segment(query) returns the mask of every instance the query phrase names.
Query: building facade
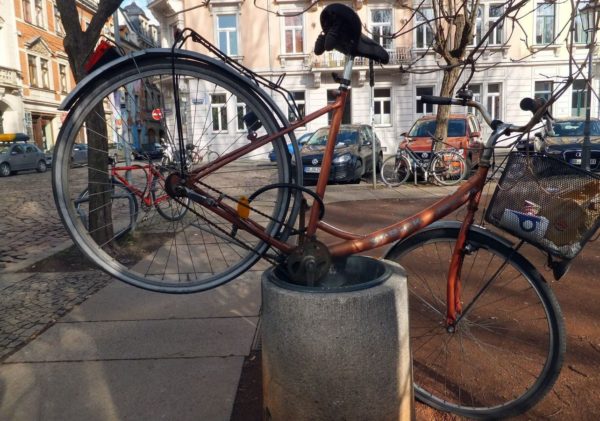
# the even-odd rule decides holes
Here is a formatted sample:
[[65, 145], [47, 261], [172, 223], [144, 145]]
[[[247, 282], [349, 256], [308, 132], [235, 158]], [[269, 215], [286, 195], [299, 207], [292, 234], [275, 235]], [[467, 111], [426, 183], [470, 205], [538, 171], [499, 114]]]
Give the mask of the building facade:
[[[306, 1], [281, 0], [265, 2], [264, 8], [257, 8], [254, 2], [243, 0], [211, 0], [207, 7], [196, 7], [198, 2], [174, 0], [152, 0], [148, 6], [162, 26], [162, 46], [170, 46], [174, 28], [190, 27], [196, 30], [229, 55], [260, 74], [274, 81], [285, 75], [283, 86], [291, 92], [302, 112], [310, 113], [333, 100], [337, 86], [330, 72], [341, 72], [341, 56], [335, 52], [327, 52], [320, 57], [313, 54], [314, 43], [321, 30], [319, 19], [320, 13], [328, 3], [322, 2], [301, 13], [311, 3]], [[419, 116], [436, 111], [436, 107], [420, 103], [417, 99], [418, 95], [439, 94], [443, 75], [439, 69], [443, 62], [429, 47], [433, 37], [429, 25], [419, 25], [420, 20], [433, 15], [430, 8], [423, 6], [415, 19], [411, 20], [412, 11], [405, 8], [411, 1], [356, 0], [344, 2], [358, 13], [364, 26], [363, 32], [370, 32], [390, 53], [390, 64], [376, 67], [375, 86], [371, 93], [367, 63], [359, 60], [354, 68], [350, 103], [344, 121], [350, 123], [373, 123], [387, 154], [395, 150], [402, 133], [407, 131]], [[526, 96], [548, 96], [569, 76], [568, 23], [571, 16], [571, 4], [562, 2], [530, 2], [519, 14], [520, 29], [507, 24], [493, 31], [486, 50], [477, 61], [476, 71], [468, 85], [477, 100], [483, 103], [494, 117], [515, 123], [524, 123], [530, 117], [519, 109], [519, 101]], [[583, 74], [553, 106], [555, 116], [585, 115], [585, 80]], [[475, 43], [503, 11], [504, 5], [499, 1], [481, 0], [476, 22]], [[583, 65], [587, 49], [586, 37], [577, 20], [574, 28], [572, 56]], [[328, 124], [326, 115], [296, 132], [311, 131]], [[597, 98], [592, 98], [592, 116], [598, 116], [599, 110]], [[393, 40], [386, 36], [399, 31], [406, 32]], [[199, 45], [189, 44], [187, 48], [205, 52]], [[282, 98], [279, 103], [284, 110], [288, 105]], [[598, 77], [592, 82], [598, 90]], [[467, 79], [464, 75], [458, 86]], [[452, 112], [466, 112], [458, 108]], [[404, 71], [409, 67], [413, 72]]]

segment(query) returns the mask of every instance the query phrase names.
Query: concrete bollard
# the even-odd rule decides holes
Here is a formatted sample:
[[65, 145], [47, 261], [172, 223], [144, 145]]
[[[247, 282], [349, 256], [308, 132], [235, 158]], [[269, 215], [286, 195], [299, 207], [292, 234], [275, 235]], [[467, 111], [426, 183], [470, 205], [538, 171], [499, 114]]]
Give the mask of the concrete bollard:
[[[412, 373], [409, 343], [408, 314], [408, 297], [404, 270], [396, 264], [377, 260], [363, 256], [352, 256], [350, 277], [363, 277], [363, 282], [352, 281], [352, 285], [322, 290], [318, 287], [302, 288], [286, 283], [276, 268], [267, 270], [262, 277], [263, 308], [262, 313], [263, 419], [268, 421], [333, 420], [414, 420]], [[381, 269], [373, 270], [373, 265], [379, 265]]]

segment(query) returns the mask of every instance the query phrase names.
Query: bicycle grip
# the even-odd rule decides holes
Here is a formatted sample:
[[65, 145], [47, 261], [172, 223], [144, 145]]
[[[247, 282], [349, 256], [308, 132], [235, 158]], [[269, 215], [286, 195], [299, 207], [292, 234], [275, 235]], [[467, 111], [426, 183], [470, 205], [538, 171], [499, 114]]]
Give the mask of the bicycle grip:
[[421, 95], [419, 99], [424, 103], [434, 104], [441, 105], [451, 105], [452, 103], [452, 98], [448, 97], [443, 97], [427, 95]]

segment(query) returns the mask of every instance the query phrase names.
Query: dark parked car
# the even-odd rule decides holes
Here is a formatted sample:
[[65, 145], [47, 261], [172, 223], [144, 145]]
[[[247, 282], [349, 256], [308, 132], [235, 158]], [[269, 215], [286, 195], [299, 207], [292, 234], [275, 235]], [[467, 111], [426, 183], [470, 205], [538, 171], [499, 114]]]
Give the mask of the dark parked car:
[[[71, 165], [75, 166], [86, 165], [88, 162], [88, 144], [79, 144], [75, 143], [73, 147], [71, 154]], [[52, 166], [53, 152], [53, 147], [50, 149], [45, 152], [46, 163], [49, 168]]]
[[150, 159], [154, 160], [162, 158], [163, 154], [163, 147], [158, 143], [154, 143], [150, 144], [145, 144], [141, 147], [133, 150], [133, 159], [144, 160]]
[[10, 175], [18, 171], [27, 170], [35, 170], [39, 172], [45, 172], [47, 167], [44, 153], [34, 144], [23, 141], [15, 141], [16, 137], [11, 137], [6, 135], [2, 135], [0, 143], [0, 176], [5, 177]]
[[[446, 143], [450, 146], [457, 149], [466, 160], [470, 168], [478, 164], [483, 148], [483, 142], [481, 138], [481, 129], [478, 120], [472, 114], [450, 114], [449, 119]], [[435, 115], [428, 115], [420, 118], [414, 123], [408, 133], [402, 133], [403, 138], [400, 142], [399, 149], [401, 149], [408, 143], [413, 151], [420, 153], [422, 158], [426, 160], [431, 151], [432, 137], [435, 133], [437, 124]]]
[[[374, 143], [377, 162], [377, 172], [381, 166], [383, 159], [380, 141], [370, 125], [342, 125], [337, 136], [332, 165], [329, 176], [329, 182], [357, 182], [366, 174], [370, 174]], [[316, 131], [302, 147], [301, 152], [304, 180], [309, 182], [317, 180], [320, 173], [324, 150], [328, 135], [329, 127], [323, 127]]]
[[[310, 133], [306, 133], [301, 136], [297, 139], [298, 146], [301, 150], [302, 147], [308, 140], [313, 133], [311, 131]], [[274, 149], [273, 151], [272, 149], [268, 156], [271, 162], [275, 162], [276, 158]], [[293, 148], [292, 144], [288, 144], [288, 152], [293, 155]]]
[[[564, 160], [573, 165], [581, 165], [585, 120], [584, 118], [556, 118], [554, 122], [552, 132], [543, 132], [534, 139], [534, 148], [536, 152], [541, 152]], [[590, 139], [592, 148], [590, 158], [590, 169], [595, 172], [600, 172], [600, 120], [596, 118], [592, 118], [590, 122]]]

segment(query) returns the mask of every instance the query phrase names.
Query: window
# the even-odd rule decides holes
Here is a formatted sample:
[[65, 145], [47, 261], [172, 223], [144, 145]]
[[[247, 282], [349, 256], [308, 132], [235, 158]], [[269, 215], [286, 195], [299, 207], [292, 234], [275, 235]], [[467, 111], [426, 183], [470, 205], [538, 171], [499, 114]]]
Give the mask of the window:
[[380, 44], [384, 48], [387, 50], [392, 50], [393, 41], [391, 37], [392, 33], [392, 9], [378, 9], [374, 10], [371, 10], [371, 31], [373, 40]]
[[60, 15], [60, 13], [56, 5], [53, 6], [54, 12], [54, 25], [56, 34], [63, 36], [65, 33], [64, 29]]
[[[342, 118], [342, 124], [352, 124], [351, 113], [351, 91], [348, 91], [348, 98], [347, 96], [346, 104]], [[327, 90], [327, 104], [334, 103], [337, 97], [338, 90]], [[332, 124], [331, 123], [333, 115], [333, 112], [328, 112], [328, 124]]]
[[[297, 112], [298, 112], [300, 119], [304, 117], [306, 109], [305, 108], [305, 91], [294, 91], [290, 92], [296, 105]], [[294, 111], [291, 106], [288, 109], [288, 119], [290, 122], [297, 121], [298, 117]]]
[[35, 56], [29, 55], [27, 56], [28, 60], [29, 82], [30, 86], [34, 87], [38, 87], [39, 86], [38, 82], [38, 78], [37, 61]]
[[49, 69], [49, 65], [48, 60], [44, 59], [40, 59], [41, 74], [42, 86], [43, 88], [48, 89], [50, 88]]
[[374, 102], [373, 106], [374, 112], [374, 124], [385, 125], [391, 124], [391, 89], [374, 89]]
[[221, 15], [217, 16], [217, 36], [219, 49], [226, 53], [226, 54], [235, 56], [238, 55], [237, 21], [237, 16], [232, 14], [230, 15]]
[[[417, 99], [416, 104], [416, 113], [418, 114], [433, 113], [433, 104], [425, 104], [419, 99]], [[425, 87], [416, 87], [416, 94], [417, 98], [423, 95], [433, 95], [434, 88], [430, 86]]]
[[415, 17], [416, 29], [415, 27], [416, 34], [415, 38], [416, 40], [416, 48], [429, 48], [433, 41], [433, 34], [429, 21], [433, 20], [434, 16], [433, 13], [433, 9], [427, 8], [422, 10], [422, 13], [416, 12]]
[[483, 33], [483, 7], [479, 6], [476, 13], [475, 25], [475, 29], [473, 33], [473, 39], [472, 44], [473, 46], [477, 46], [481, 41]]
[[24, 21], [29, 23], [33, 23], [31, 11], [31, 0], [24, 0], [22, 1], [23, 11], [23, 17]]
[[553, 81], [535, 81], [534, 96], [536, 98], [542, 98], [547, 101], [551, 97], [553, 89]]
[[213, 131], [227, 131], [227, 113], [226, 94], [211, 94], [211, 105], [212, 123], [212, 127]]
[[501, 119], [501, 102], [500, 98], [501, 88], [501, 83], [489, 83], [487, 91], [487, 106], [488, 112], [493, 119]]
[[237, 115], [237, 130], [240, 131], [245, 131], [246, 127], [243, 119], [246, 113], [246, 104], [238, 101], [236, 105]]
[[550, 44], [554, 42], [555, 34], [554, 28], [555, 26], [555, 5], [548, 3], [537, 3], [535, 40], [536, 44]]
[[284, 16], [284, 39], [285, 53], [290, 54], [301, 53], [304, 51], [303, 42], [303, 15], [301, 14], [297, 16]]
[[[473, 95], [473, 100], [477, 102], [481, 103], [482, 84], [469, 84], [468, 89], [472, 91]], [[477, 110], [473, 107], [468, 107], [468, 113], [472, 114], [477, 115]]]
[[34, 16], [35, 20], [34, 22], [37, 26], [44, 27], [43, 10], [42, 0], [34, 0]]
[[581, 14], [581, 9], [589, 4], [586, 2], [581, 2], [579, 5], [579, 9], [577, 15], [575, 19], [574, 38], [573, 38], [575, 43], [583, 44], [587, 44], [589, 41], [588, 34], [584, 30], [582, 22], [582, 18], [585, 18]]
[[59, 82], [60, 92], [62, 93], [66, 93], [68, 89], [67, 82], [67, 66], [63, 64], [58, 64], [59, 70]]
[[590, 99], [591, 99], [590, 92], [587, 88], [587, 80], [574, 80], [572, 87], [572, 109], [571, 116], [585, 116], [586, 114], [587, 107], [589, 107]]
[[[504, 4], [490, 4], [489, 9], [489, 25], [491, 26], [500, 18], [501, 18], [504, 12]], [[491, 32], [489, 39], [489, 45], [499, 45], [504, 42], [503, 31], [503, 24], [501, 23]]]

